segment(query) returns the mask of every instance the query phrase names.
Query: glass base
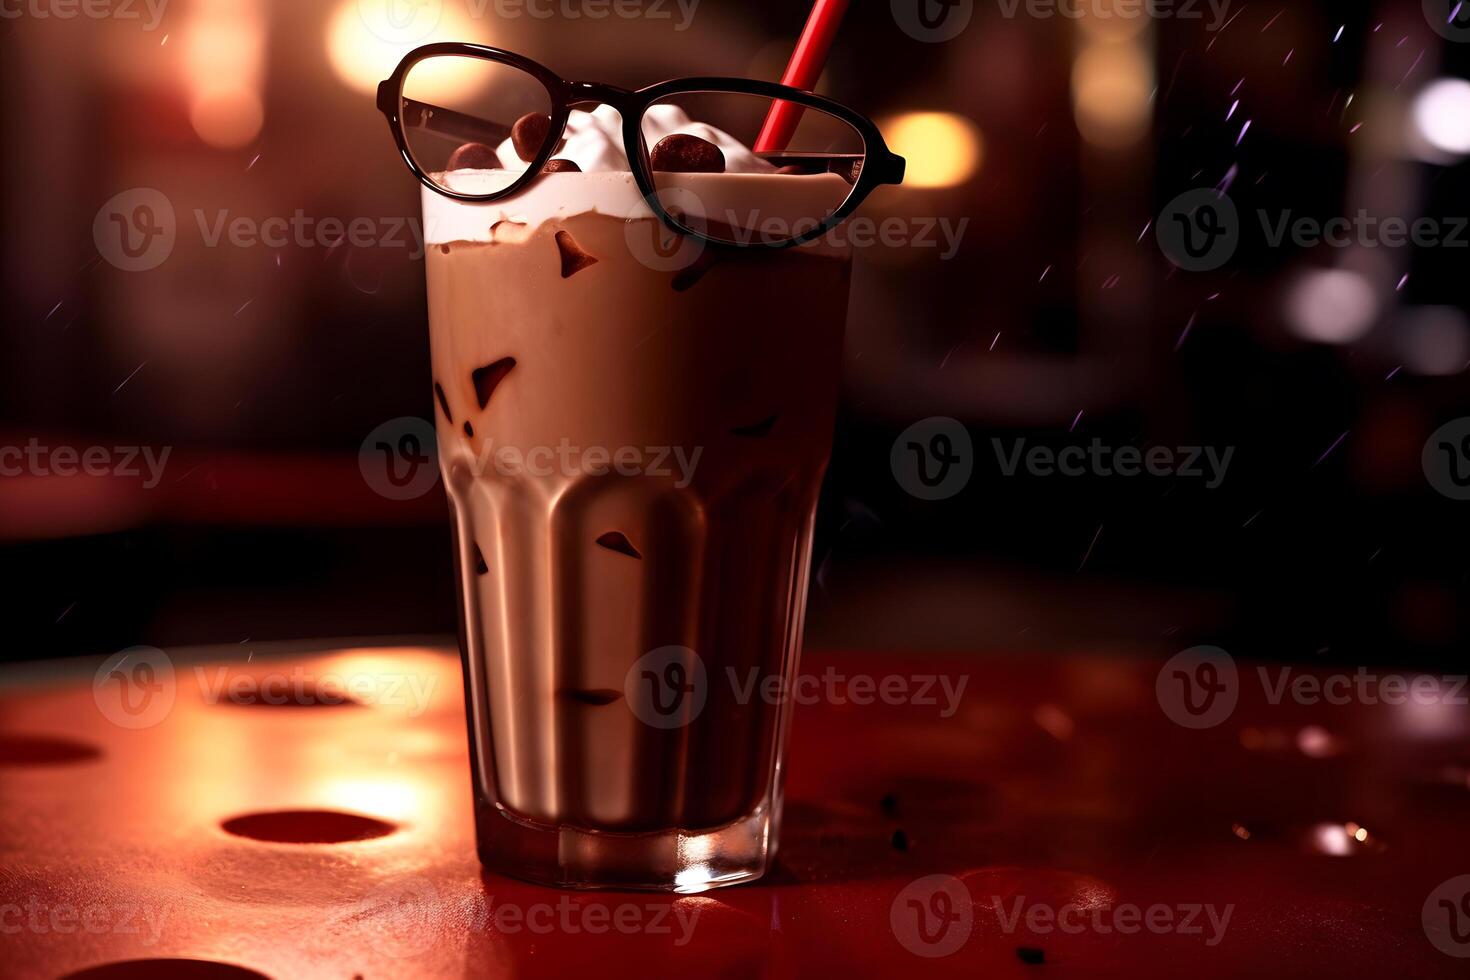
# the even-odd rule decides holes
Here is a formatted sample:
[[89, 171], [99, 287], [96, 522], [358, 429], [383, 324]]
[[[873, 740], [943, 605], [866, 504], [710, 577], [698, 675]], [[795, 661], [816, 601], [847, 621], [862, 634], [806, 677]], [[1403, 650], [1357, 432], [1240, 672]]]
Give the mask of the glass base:
[[725, 826], [706, 830], [673, 830], [645, 833], [609, 833], [566, 825], [554, 826], [529, 822], [497, 806], [477, 805], [477, 845], [481, 863], [491, 871], [540, 884], [573, 889], [620, 889], [669, 891], [685, 895], [757, 879], [763, 875], [774, 852], [774, 835], [770, 807], [763, 805], [750, 815]]

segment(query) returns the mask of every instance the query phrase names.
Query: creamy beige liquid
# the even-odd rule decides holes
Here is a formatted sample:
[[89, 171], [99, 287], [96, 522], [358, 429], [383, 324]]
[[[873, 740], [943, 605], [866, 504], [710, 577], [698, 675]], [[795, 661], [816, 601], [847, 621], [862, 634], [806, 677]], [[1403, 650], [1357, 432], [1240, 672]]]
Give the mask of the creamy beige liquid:
[[[427, 258], [433, 373], [444, 398], [436, 407], [440, 455], [454, 511], [478, 801], [536, 823], [615, 831], [709, 828], [749, 815], [772, 794], [785, 708], [754, 695], [740, 703], [748, 680], [791, 676], [799, 650], [813, 513], [832, 435], [850, 261], [811, 250], [724, 249], [694, 277], [649, 268], [633, 256], [624, 218], [590, 213], [497, 229], [496, 240], [431, 245]], [[666, 730], [648, 725], [631, 710], [624, 692], [630, 667], [650, 651], [671, 644], [695, 650], [707, 671], [708, 698], [692, 723]], [[642, 470], [662, 465], [667, 474], [592, 474], [625, 446], [638, 450]], [[559, 231], [597, 261], [565, 276]], [[473, 372], [494, 365], [501, 376], [482, 408]], [[507, 461], [536, 451], [539, 472], [507, 472]], [[653, 218], [641, 218], [632, 234], [664, 235]]]

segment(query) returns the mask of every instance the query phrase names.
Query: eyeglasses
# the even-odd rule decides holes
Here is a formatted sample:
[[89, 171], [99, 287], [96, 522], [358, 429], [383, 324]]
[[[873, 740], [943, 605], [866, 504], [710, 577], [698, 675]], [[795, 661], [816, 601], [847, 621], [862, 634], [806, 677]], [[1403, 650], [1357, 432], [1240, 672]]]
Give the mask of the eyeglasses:
[[[476, 44], [448, 42], [427, 45], [411, 51], [378, 87], [377, 100], [407, 166], [422, 183], [443, 196], [467, 202], [489, 202], [515, 195], [548, 172], [577, 168], [558, 157], [573, 107], [597, 104], [612, 106], [622, 116], [621, 141], [637, 188], [655, 215], [674, 231], [724, 245], [784, 247], [814, 240], [845, 219], [878, 185], [901, 183], [905, 161], [888, 149], [872, 120], [830, 99], [776, 83], [743, 78], [693, 77], [669, 80], [634, 91], [597, 83], [568, 81], [520, 54]], [[795, 120], [794, 131], [781, 150], [755, 153], [759, 169], [803, 178], [796, 181], [750, 180], [739, 187], [739, 207], [717, 217], [703, 211], [704, 198], [731, 199], [716, 187], [723, 165], [704, 147], [665, 138], [676, 108], [690, 121], [715, 127], [748, 147], [756, 146], [764, 122], [773, 111]], [[527, 168], [504, 185], [470, 177], [465, 171], [513, 169], [522, 161]], [[500, 160], [509, 139], [519, 161]]]

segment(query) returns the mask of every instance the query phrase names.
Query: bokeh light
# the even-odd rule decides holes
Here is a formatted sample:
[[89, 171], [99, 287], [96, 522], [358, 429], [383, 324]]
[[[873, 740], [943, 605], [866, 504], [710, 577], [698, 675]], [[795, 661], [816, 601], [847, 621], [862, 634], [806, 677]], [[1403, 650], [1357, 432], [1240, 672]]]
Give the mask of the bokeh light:
[[1351, 343], [1363, 337], [1373, 325], [1379, 315], [1379, 302], [1370, 283], [1359, 273], [1343, 269], [1317, 269], [1301, 275], [1290, 289], [1286, 302], [1286, 321], [1297, 336], [1310, 341], [1335, 344]]
[[1455, 374], [1463, 370], [1470, 359], [1470, 325], [1464, 312], [1453, 306], [1422, 306], [1403, 310], [1395, 320], [1395, 335], [1401, 358], [1407, 370], [1419, 375], [1440, 376]]
[[203, 142], [215, 147], [231, 150], [251, 143], [259, 133], [265, 120], [262, 98], [266, 17], [261, 0], [198, 0], [190, 6], [182, 37], [184, 81], [191, 124]]
[[1071, 83], [1076, 124], [1083, 138], [1092, 145], [1105, 148], [1121, 148], [1134, 144], [1148, 132], [1151, 118], [1151, 95], [1155, 82], [1154, 68], [1143, 44], [1134, 41], [1099, 41], [1086, 44], [1074, 62]]
[[1443, 78], [1430, 83], [1417, 95], [1412, 108], [1412, 117], [1416, 135], [1432, 148], [1443, 153], [1458, 155], [1470, 155], [1470, 81], [1456, 78]]
[[328, 60], [337, 76], [350, 87], [363, 93], [374, 94], [380, 81], [387, 78], [405, 54], [417, 47], [434, 42], [483, 40], [465, 6], [454, 4], [442, 5], [432, 27], [402, 36], [369, 19], [371, 7], [354, 0], [342, 0], [328, 22], [326, 41]]
[[971, 178], [978, 170], [983, 160], [984, 144], [981, 132], [970, 120], [957, 114], [940, 112], [912, 112], [897, 116], [883, 123], [880, 128], [889, 147], [907, 161], [904, 186], [916, 188], [935, 188], [956, 186]]
[[263, 126], [264, 112], [261, 100], [252, 92], [236, 89], [201, 92], [192, 102], [190, 109], [190, 121], [196, 132], [205, 143], [220, 148], [238, 148], [251, 142]]

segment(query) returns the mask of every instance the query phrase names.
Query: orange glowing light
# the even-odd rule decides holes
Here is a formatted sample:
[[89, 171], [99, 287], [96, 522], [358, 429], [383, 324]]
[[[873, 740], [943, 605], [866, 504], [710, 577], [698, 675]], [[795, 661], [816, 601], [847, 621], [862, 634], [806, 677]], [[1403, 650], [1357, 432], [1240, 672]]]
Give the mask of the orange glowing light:
[[[366, 94], [375, 94], [378, 83], [389, 76], [405, 54], [421, 45], [441, 41], [485, 40], [476, 23], [463, 5], [428, 2], [410, 6], [390, 0], [341, 0], [327, 24], [326, 47], [328, 60], [337, 76], [351, 88]], [[447, 73], [437, 91], [447, 95], [456, 92]], [[458, 91], [471, 91], [479, 79], [470, 77], [463, 80]]]
[[1134, 41], [1100, 41], [1086, 44], [1075, 60], [1071, 79], [1075, 118], [1080, 133], [1089, 144], [1104, 148], [1121, 148], [1136, 144], [1148, 131], [1151, 119], [1151, 96], [1155, 82], [1154, 70], [1143, 45]]
[[249, 144], [259, 132], [263, 124], [264, 110], [260, 100], [254, 93], [241, 89], [202, 92], [192, 102], [190, 109], [190, 120], [196, 132], [205, 143], [220, 148], [236, 148]]
[[896, 153], [906, 158], [907, 163], [904, 186], [916, 188], [936, 188], [956, 186], [970, 179], [979, 169], [983, 159], [984, 143], [980, 130], [967, 118], [953, 113], [927, 111], [905, 113], [888, 120], [880, 127], [889, 146]]
[[220, 148], [237, 148], [253, 141], [265, 122], [262, 97], [266, 14], [262, 0], [194, 0], [182, 32], [182, 65], [191, 123], [202, 141]]

